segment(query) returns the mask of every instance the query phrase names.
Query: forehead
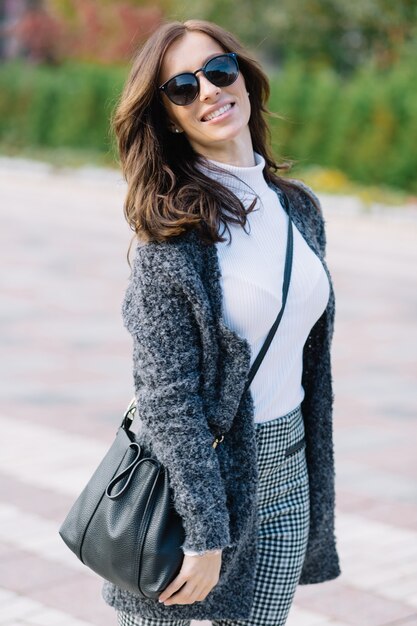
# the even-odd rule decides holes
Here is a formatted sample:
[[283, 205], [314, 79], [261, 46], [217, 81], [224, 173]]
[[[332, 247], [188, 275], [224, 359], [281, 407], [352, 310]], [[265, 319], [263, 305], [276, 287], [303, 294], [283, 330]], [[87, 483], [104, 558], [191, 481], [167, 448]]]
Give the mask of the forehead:
[[161, 71], [161, 80], [164, 81], [170, 77], [183, 72], [193, 72], [204, 65], [209, 58], [225, 51], [218, 42], [205, 33], [197, 32], [187, 32], [185, 35], [171, 44], [165, 54], [162, 62]]

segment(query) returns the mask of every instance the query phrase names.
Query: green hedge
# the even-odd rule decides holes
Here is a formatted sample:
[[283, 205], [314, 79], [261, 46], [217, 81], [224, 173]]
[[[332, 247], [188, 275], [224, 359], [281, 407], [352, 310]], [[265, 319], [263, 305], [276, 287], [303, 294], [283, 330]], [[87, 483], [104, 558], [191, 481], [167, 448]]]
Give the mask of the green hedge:
[[269, 108], [283, 115], [286, 120], [272, 123], [275, 152], [293, 160], [302, 165], [317, 165], [340, 169], [353, 180], [364, 183], [383, 184], [417, 192], [417, 152], [416, 148], [417, 126], [417, 64], [403, 61], [388, 71], [378, 71], [370, 67], [363, 67], [347, 82], [330, 70], [321, 70], [315, 73], [309, 72], [299, 64], [293, 63], [271, 79], [272, 92]]
[[109, 132], [109, 117], [122, 88], [127, 70], [123, 68], [110, 68], [103, 66], [68, 64], [55, 67], [42, 66], [34, 67], [14, 62], [0, 65], [0, 141], [11, 146], [39, 146], [51, 148], [64, 147], [93, 149], [105, 152], [110, 151], [115, 147]]
[[[317, 165], [340, 169], [350, 178], [359, 182], [389, 185], [417, 192], [417, 151], [415, 145], [417, 134], [417, 64], [405, 59], [389, 70], [383, 71], [365, 67], [347, 81], [330, 70], [311, 71], [296, 62], [291, 62], [279, 73], [271, 76], [271, 97], [269, 109], [283, 115], [285, 119], [271, 122], [275, 154], [294, 160], [302, 166]], [[0, 142], [15, 147], [35, 146], [53, 148], [81, 148], [114, 154], [114, 144], [109, 133], [109, 118], [122, 87], [128, 70], [123, 67], [112, 68], [69, 63], [58, 67], [33, 67], [14, 62], [0, 65]]]

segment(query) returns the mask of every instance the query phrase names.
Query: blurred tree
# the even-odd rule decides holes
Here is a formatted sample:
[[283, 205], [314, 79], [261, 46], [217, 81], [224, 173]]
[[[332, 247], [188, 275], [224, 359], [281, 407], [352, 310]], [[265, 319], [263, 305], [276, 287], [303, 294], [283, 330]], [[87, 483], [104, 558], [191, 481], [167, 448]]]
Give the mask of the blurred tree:
[[10, 58], [21, 57], [36, 63], [56, 64], [68, 59], [97, 62], [104, 64], [123, 63], [128, 62], [137, 46], [144, 40], [160, 25], [165, 11], [172, 10], [172, 0], [162, 0], [153, 4], [132, 0], [0, 0], [0, 58]]
[[[123, 1], [97, 0], [44, 0], [49, 10], [65, 27], [64, 45], [63, 56], [67, 58], [89, 61], [96, 61], [107, 64], [129, 61], [132, 54], [137, 46], [153, 32], [161, 23], [163, 16], [163, 10], [159, 3], [150, 5], [136, 0]], [[162, 0], [167, 9], [171, 6], [169, 0]]]
[[53, 64], [57, 63], [60, 55], [60, 44], [62, 35], [64, 30], [62, 24], [48, 12], [40, 0], [32, 0], [27, 3], [27, 8], [21, 17], [12, 28], [11, 31], [15, 37], [19, 40], [23, 52], [23, 56], [32, 63], [46, 63]]
[[[22, 56], [52, 62], [66, 58], [113, 63], [129, 61], [134, 50], [165, 19], [182, 20], [200, 18], [216, 22], [236, 33], [248, 46], [258, 50], [269, 71], [291, 59], [299, 59], [309, 68], [329, 66], [344, 74], [351, 72], [369, 59], [382, 69], [394, 64], [407, 46], [412, 46], [417, 39], [417, 0], [362, 0], [356, 3], [343, 0], [283, 0], [278, 4], [273, 0], [159, 0], [152, 2], [148, 0], [0, 0], [0, 37], [8, 29], [5, 36], [12, 35], [19, 40], [15, 46], [22, 51]], [[19, 16], [10, 20], [7, 14]]]
[[61, 33], [60, 23], [45, 9], [42, 0], [0, 0], [0, 34], [1, 40], [0, 59], [7, 59], [22, 57], [33, 63], [43, 62], [48, 63], [55, 63], [59, 55], [59, 44]]
[[388, 67], [397, 60], [404, 45], [417, 39], [417, 0], [362, 0], [358, 2], [347, 2], [343, 0], [282, 0], [278, 3], [273, 0], [241, 0], [237, 2], [230, 0], [194, 0], [185, 5], [183, 1], [177, 6], [182, 8], [170, 14], [175, 19], [179, 16], [198, 17], [216, 22], [238, 34], [249, 45], [262, 48], [262, 54], [276, 64], [295, 56], [310, 66], [331, 66], [344, 74], [360, 66], [366, 59], [372, 59], [381, 67]]

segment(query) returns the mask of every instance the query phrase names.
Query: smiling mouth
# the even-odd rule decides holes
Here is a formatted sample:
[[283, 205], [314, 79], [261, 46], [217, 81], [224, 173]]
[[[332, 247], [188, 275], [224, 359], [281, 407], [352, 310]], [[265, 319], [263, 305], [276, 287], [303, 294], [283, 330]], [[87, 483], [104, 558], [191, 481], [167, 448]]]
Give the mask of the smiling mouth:
[[[230, 110], [232, 109], [235, 104], [234, 102], [232, 103], [228, 103], [228, 105], [224, 105], [224, 106], [228, 106], [230, 104], [231, 106], [221, 113], [218, 114], [213, 117], [211, 117], [208, 119], [202, 118], [201, 122], [207, 122], [217, 118], [218, 117], [219, 117]], [[224, 108], [225, 107], [220, 107], [219, 111], [220, 110]]]

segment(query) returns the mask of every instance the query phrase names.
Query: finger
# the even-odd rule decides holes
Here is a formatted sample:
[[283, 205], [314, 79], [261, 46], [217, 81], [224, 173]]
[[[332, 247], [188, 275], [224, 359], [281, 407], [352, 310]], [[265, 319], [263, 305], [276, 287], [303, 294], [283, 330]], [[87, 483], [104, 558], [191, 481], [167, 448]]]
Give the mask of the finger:
[[164, 604], [167, 606], [174, 604], [190, 604], [196, 601], [196, 599], [199, 594], [199, 588], [194, 584], [188, 581], [179, 591], [166, 600]]
[[203, 601], [207, 597], [208, 593], [207, 591], [203, 592], [202, 592], [195, 598], [195, 602], [199, 602]]
[[195, 600], [196, 595], [196, 590], [195, 586], [191, 586], [191, 583], [187, 583], [176, 593], [172, 595], [165, 601], [164, 605], [181, 604], [192, 604]]
[[216, 586], [217, 582], [215, 583], [211, 583], [207, 584], [202, 588], [200, 589], [200, 593], [198, 596], [196, 601], [201, 601], [206, 599], [206, 598], [209, 594], [214, 588]]
[[158, 599], [160, 602], [164, 602], [166, 600], [170, 597], [185, 585], [186, 581], [184, 575], [179, 574], [168, 586], [160, 595]]
[[200, 589], [200, 594], [197, 596], [196, 601], [202, 601], [206, 598], [209, 593], [209, 592], [214, 588], [210, 586], [206, 586], [206, 587], [201, 590]]

